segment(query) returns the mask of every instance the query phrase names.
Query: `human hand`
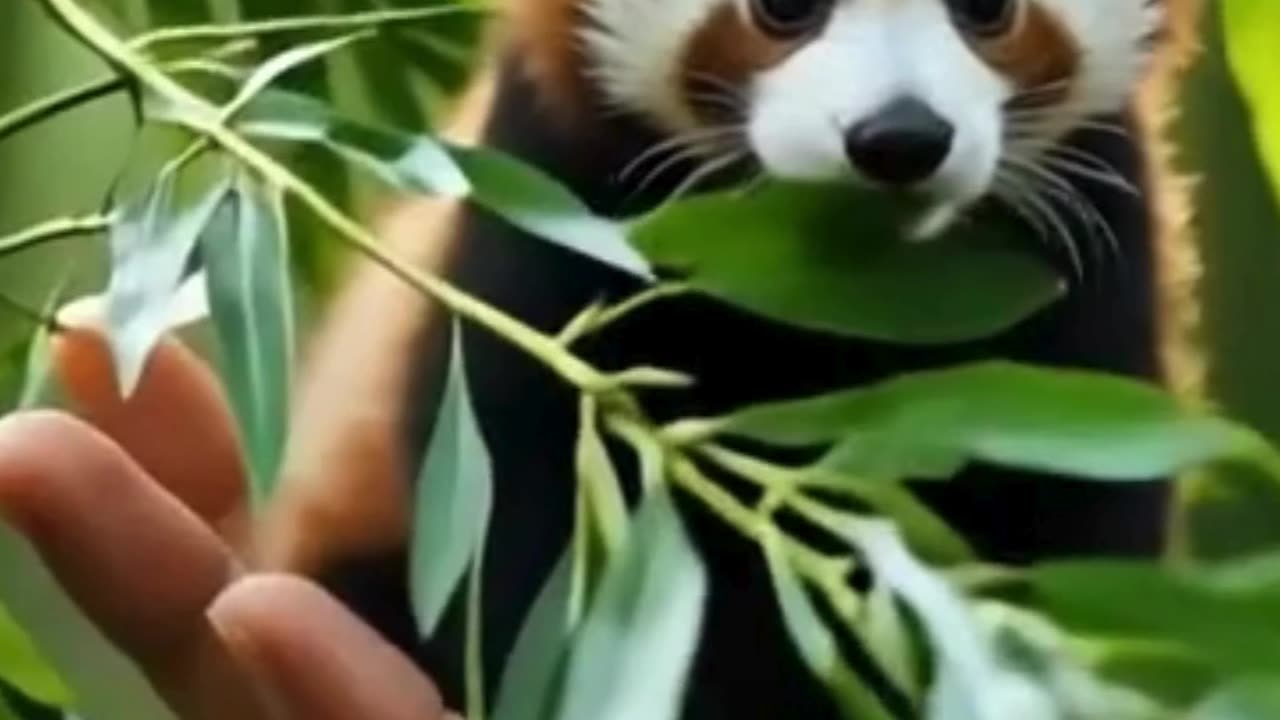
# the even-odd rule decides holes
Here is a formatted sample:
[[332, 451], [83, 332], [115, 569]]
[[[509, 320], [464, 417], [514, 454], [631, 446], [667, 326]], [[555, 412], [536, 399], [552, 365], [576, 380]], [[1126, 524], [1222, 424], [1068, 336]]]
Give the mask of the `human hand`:
[[318, 587], [296, 576], [248, 574], [235, 547], [245, 547], [244, 473], [230, 417], [211, 371], [184, 346], [167, 339], [151, 358], [138, 392], [125, 403], [118, 397], [103, 336], [92, 329], [61, 332], [54, 342], [54, 368], [79, 417], [45, 411], [18, 414], [0, 421], [0, 516], [30, 541], [65, 589], [103, 633], [138, 665], [181, 720], [435, 720], [449, 717], [435, 687], [416, 667]]

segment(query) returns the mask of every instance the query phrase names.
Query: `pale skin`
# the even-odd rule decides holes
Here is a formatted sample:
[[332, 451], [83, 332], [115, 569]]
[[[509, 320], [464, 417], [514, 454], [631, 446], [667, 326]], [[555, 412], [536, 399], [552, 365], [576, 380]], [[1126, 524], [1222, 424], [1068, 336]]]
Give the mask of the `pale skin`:
[[61, 335], [55, 345], [57, 374], [73, 399], [76, 415], [41, 411], [19, 414], [0, 421], [0, 516], [31, 542], [66, 590], [107, 637], [138, 664], [181, 720], [367, 720], [457, 720], [445, 710], [435, 686], [409, 661], [318, 587], [294, 574], [253, 574], [232, 546], [244, 543], [242, 523], [227, 520], [244, 514], [243, 471], [226, 407], [209, 368], [181, 344], [167, 340], [152, 359], [137, 395], [125, 404], [114, 393], [101, 333], [79, 330]]

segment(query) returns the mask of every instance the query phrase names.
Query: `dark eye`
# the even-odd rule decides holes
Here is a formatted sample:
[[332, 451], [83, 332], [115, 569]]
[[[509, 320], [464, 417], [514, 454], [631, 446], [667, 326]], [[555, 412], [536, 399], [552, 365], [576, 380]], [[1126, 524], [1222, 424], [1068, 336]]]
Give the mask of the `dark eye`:
[[828, 0], [752, 0], [752, 13], [756, 23], [767, 33], [780, 37], [793, 37], [801, 35], [815, 28], [825, 16], [830, 4]]
[[965, 30], [981, 36], [989, 36], [998, 35], [1008, 30], [1014, 16], [1014, 11], [1018, 0], [947, 0], [951, 10], [957, 21]]

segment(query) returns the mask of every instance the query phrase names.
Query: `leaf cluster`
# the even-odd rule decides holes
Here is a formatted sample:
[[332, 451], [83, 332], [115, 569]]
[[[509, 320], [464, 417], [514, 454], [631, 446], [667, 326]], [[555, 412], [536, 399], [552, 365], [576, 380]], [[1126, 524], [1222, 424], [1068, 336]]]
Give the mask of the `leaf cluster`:
[[[221, 351], [219, 367], [249, 459], [256, 500], [269, 501], [286, 441], [296, 313], [290, 259], [319, 238], [360, 253], [453, 312], [454, 328], [447, 381], [417, 487], [411, 569], [413, 606], [422, 635], [431, 636], [455, 595], [466, 594], [468, 718], [519, 719], [676, 718], [702, 624], [708, 575], [673, 506], [673, 493], [689, 494], [758, 546], [798, 653], [850, 718], [895, 718], [885, 698], [840, 654], [841, 639], [854, 637], [917, 716], [932, 718], [1275, 718], [1277, 556], [1263, 556], [1242, 567], [1167, 567], [1141, 563], [1075, 562], [1016, 569], [984, 564], [957, 533], [912, 495], [907, 480], [947, 481], [972, 462], [1051, 472], [1097, 483], [1138, 483], [1220, 462], [1244, 463], [1280, 481], [1280, 454], [1255, 432], [1182, 403], [1157, 388], [1101, 375], [995, 363], [903, 376], [881, 384], [658, 425], [647, 415], [636, 390], [652, 386], [681, 391], [698, 382], [677, 368], [598, 368], [575, 353], [576, 343], [675, 294], [702, 293], [779, 322], [827, 333], [916, 345], [985, 338], [1054, 303], [1064, 289], [1059, 278], [1020, 248], [1019, 230], [982, 217], [927, 245], [904, 243], [902, 210], [843, 188], [772, 185], [681, 201], [634, 219], [599, 218], [552, 177], [492, 148], [456, 146], [426, 131], [410, 74], [389, 78], [373, 120], [344, 113], [308, 80], [329, 56], [350, 57], [368, 72], [387, 53], [404, 51], [440, 95], [457, 86], [470, 31], [453, 24], [478, 13], [463, 3], [368, 11], [352, 1], [341, 16], [246, 12], [242, 21], [207, 25], [208, 13], [152, 2], [153, 20], [177, 23], [128, 39], [76, 0], [42, 0], [51, 17], [111, 66], [111, 76], [0, 117], [0, 139], [103, 94], [128, 90], [136, 100], [140, 130], [166, 126], [184, 139], [138, 190], [117, 186], [102, 213], [41, 224], [0, 241], [4, 255], [68, 236], [105, 233], [112, 252], [112, 279], [100, 298], [122, 387], [131, 388], [157, 339], [175, 325], [209, 315]], [[484, 557], [495, 489], [482, 427], [467, 388], [462, 322], [485, 328], [536, 359], [580, 395], [575, 530], [527, 618], [500, 679], [482, 674]], [[474, 204], [535, 236], [645, 280], [647, 290], [615, 304], [589, 306], [556, 334], [543, 332], [389, 253], [349, 212], [347, 198], [308, 177], [316, 162], [394, 190], [439, 195]], [[48, 670], [19, 626], [0, 614], [0, 678], [34, 698], [93, 717], [111, 717], [101, 693], [60, 665], [68, 641], [38, 637], [66, 680]], [[729, 448], [742, 437], [773, 446], [829, 447], [816, 462], [783, 466]], [[629, 509], [607, 438], [639, 457], [642, 501]], [[839, 553], [810, 544], [777, 522], [784, 509], [839, 542]], [[47, 360], [38, 339], [30, 355], [28, 401], [37, 401]], [[721, 475], [760, 487], [761, 501], [747, 505], [722, 485]], [[872, 578], [865, 590], [850, 583], [855, 569]], [[832, 496], [852, 498], [866, 511], [852, 512]], [[133, 718], [154, 717], [141, 699]]]

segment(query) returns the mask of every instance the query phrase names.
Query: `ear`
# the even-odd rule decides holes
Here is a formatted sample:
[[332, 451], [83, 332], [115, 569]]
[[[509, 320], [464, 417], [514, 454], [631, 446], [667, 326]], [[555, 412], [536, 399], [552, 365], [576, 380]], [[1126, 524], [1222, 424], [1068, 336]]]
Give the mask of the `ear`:
[[[385, 553], [404, 545], [408, 534], [411, 480], [416, 469], [408, 467], [408, 453], [403, 444], [409, 408], [423, 399], [410, 396], [414, 379], [433, 372], [431, 366], [443, 362], [443, 343], [422, 341], [444, 335], [448, 313], [379, 266], [361, 258], [311, 338], [297, 390], [291, 437], [278, 496], [257, 532], [257, 562], [267, 568], [316, 575], [338, 563]], [[388, 251], [429, 273], [446, 274], [449, 268], [460, 207], [455, 201], [417, 198], [393, 203], [376, 218], [375, 226]], [[488, 117], [493, 91], [493, 74], [485, 70], [478, 77], [443, 134], [460, 143], [475, 143]]]

